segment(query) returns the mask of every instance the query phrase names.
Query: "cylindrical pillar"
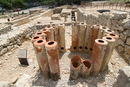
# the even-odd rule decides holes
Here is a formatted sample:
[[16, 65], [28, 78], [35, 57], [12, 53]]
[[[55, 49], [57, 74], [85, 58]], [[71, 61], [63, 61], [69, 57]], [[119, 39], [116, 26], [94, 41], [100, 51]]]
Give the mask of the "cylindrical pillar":
[[75, 80], [73, 79], [78, 79], [78, 77], [79, 77], [82, 65], [81, 66], [82, 59], [79, 57], [81, 56], [75, 55], [71, 58], [70, 63], [70, 79]]
[[59, 44], [60, 42], [59, 47], [59, 51], [62, 52], [66, 52], [65, 39], [65, 25], [64, 24], [60, 24], [58, 25], [59, 31]]
[[97, 39], [102, 39], [105, 35], [105, 31], [102, 26], [99, 28]]
[[91, 48], [90, 50], [91, 45], [92, 35], [93, 30], [90, 25], [87, 25], [86, 31], [85, 34], [86, 34], [85, 37], [84, 48], [84, 52], [90, 54], [92, 53], [90, 53], [91, 51], [90, 52]]
[[92, 26], [93, 30], [92, 35], [91, 48], [90, 48], [93, 52], [93, 48], [95, 41], [96, 38], [97, 40], [98, 32], [101, 26], [99, 25], [94, 25]]
[[86, 59], [84, 61], [83, 59], [82, 66], [82, 77], [86, 79], [90, 74], [92, 67], [92, 62], [90, 60]]
[[106, 35], [109, 36], [110, 36], [115, 39], [115, 42], [114, 49], [116, 45], [119, 38], [119, 36], [118, 35], [113, 33], [109, 33], [109, 34]]
[[41, 31], [41, 32], [46, 34], [46, 41], [49, 41], [49, 30], [44, 28], [44, 29], [39, 30]]
[[31, 40], [34, 48], [34, 49], [36, 56], [37, 61], [40, 69], [41, 69], [40, 64], [40, 60], [38, 58], [38, 54], [36, 50], [36, 47], [34, 46], [34, 42], [38, 40], [38, 39], [42, 39], [42, 37], [40, 36], [34, 36], [34, 38], [33, 36]]
[[58, 42], [57, 43], [58, 49], [59, 47], [59, 30], [57, 25], [55, 24], [52, 25], [52, 26], [54, 29], [54, 41]]
[[45, 79], [49, 79], [50, 75], [49, 67], [48, 62], [47, 55], [45, 49], [45, 45], [46, 41], [42, 39], [40, 39], [36, 41], [35, 40], [34, 45], [36, 49], [37, 55], [38, 53], [38, 57], [40, 64], [40, 65], [44, 78]]
[[52, 27], [50, 27], [49, 32], [49, 41], [54, 41], [54, 28]]
[[92, 56], [91, 60], [92, 60], [93, 67], [92, 70], [92, 74], [93, 76], [97, 76], [100, 70], [102, 63], [105, 51], [106, 46], [108, 43], [108, 42], [102, 39], [96, 39], [95, 42], [93, 49]]
[[76, 50], [77, 52], [78, 40], [78, 32], [77, 23], [73, 23], [72, 26], [72, 42], [71, 51], [75, 52]]
[[84, 22], [80, 23], [80, 27], [77, 29], [79, 29], [78, 32], [79, 30], [78, 39], [78, 51], [81, 52], [83, 51], [84, 44], [85, 36], [86, 24], [87, 23], [82, 23]]
[[60, 77], [60, 73], [59, 60], [59, 55], [57, 47], [57, 42], [53, 41], [50, 41], [45, 44], [45, 45], [48, 58], [48, 61], [50, 70], [51, 78], [54, 80], [58, 80]]
[[34, 35], [36, 36], [41, 36], [45, 41], [46, 39], [46, 34], [41, 32], [39, 32]]
[[108, 64], [112, 54], [114, 47], [113, 47], [115, 43], [115, 39], [109, 36], [104, 37], [102, 38], [108, 42], [107, 48], [106, 48], [103, 60], [102, 65], [100, 71], [104, 71], [104, 70]]

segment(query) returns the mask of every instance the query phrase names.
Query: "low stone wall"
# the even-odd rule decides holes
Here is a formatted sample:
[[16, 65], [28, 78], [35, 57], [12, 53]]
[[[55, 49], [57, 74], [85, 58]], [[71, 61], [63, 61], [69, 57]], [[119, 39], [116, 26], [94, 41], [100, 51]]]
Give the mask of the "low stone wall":
[[90, 25], [96, 24], [100, 24], [104, 26], [106, 26], [112, 30], [114, 30], [116, 34], [118, 34], [120, 38], [119, 39], [117, 43], [118, 52], [127, 60], [129, 61], [130, 64], [130, 32], [129, 34], [130, 30], [130, 22], [128, 13], [124, 12], [120, 12], [116, 11], [111, 12], [97, 13], [99, 12], [93, 13], [92, 14], [88, 12], [88, 14], [85, 14], [81, 8], [78, 8], [77, 13], [77, 20], [81, 22], [85, 22]]
[[[0, 35], [3, 34], [4, 34], [10, 31], [11, 30], [12, 30], [10, 25], [8, 25], [4, 24], [4, 27], [0, 28]], [[2, 23], [2, 25], [3, 25], [3, 24]]]
[[40, 16], [46, 17], [49, 17], [53, 15], [53, 9], [51, 9], [46, 11]]
[[6, 18], [10, 17], [7, 15], [2, 15], [1, 17], [0, 15], [0, 19]]

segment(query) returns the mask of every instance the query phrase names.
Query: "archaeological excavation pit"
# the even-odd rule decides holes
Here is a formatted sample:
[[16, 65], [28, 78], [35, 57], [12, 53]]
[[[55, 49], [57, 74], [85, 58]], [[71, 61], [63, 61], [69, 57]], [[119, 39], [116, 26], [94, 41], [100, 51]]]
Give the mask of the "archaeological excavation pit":
[[[66, 86], [64, 87], [73, 86], [88, 86], [93, 87], [100, 86], [98, 87], [107, 86], [111, 87], [119, 84], [120, 79], [116, 77], [121, 77], [122, 72], [126, 72], [125, 69], [128, 69], [129, 53], [129, 28], [128, 26], [129, 22], [121, 23], [123, 19], [126, 19], [128, 14], [121, 12], [113, 12], [100, 9], [100, 13], [93, 13], [86, 14], [87, 10], [79, 7], [74, 10], [73, 8], [72, 15], [70, 9], [62, 8], [66, 10], [60, 11], [58, 14], [62, 13], [61, 16], [57, 15], [54, 16], [53, 14], [57, 14], [56, 9], [50, 9], [43, 13], [41, 13], [41, 17], [35, 17], [30, 19], [32, 24], [28, 25], [28, 21], [25, 21], [22, 25], [20, 22], [17, 26], [16, 25], [10, 33], [10, 31], [6, 34], [1, 35], [0, 40], [2, 43], [0, 44], [1, 56], [0, 63], [1, 81], [7, 81], [14, 82], [14, 85], [20, 86], [18, 85], [27, 86], [27, 85], [34, 86], [61, 86], [59, 87]], [[30, 66], [22, 65], [19, 63], [17, 54], [19, 49], [27, 49], [27, 59]], [[73, 60], [74, 62], [70, 61], [76, 57], [80, 59]], [[25, 77], [20, 84], [22, 77]], [[19, 30], [15, 28], [19, 25]], [[68, 15], [67, 20], [65, 15]], [[51, 21], [51, 14], [52, 16], [53, 17]], [[60, 8], [57, 8], [58, 12]], [[60, 17], [61, 21], [58, 21]], [[40, 23], [37, 24], [38, 20]], [[127, 84], [129, 83], [124, 83]], [[13, 81], [12, 80], [13, 77]]]

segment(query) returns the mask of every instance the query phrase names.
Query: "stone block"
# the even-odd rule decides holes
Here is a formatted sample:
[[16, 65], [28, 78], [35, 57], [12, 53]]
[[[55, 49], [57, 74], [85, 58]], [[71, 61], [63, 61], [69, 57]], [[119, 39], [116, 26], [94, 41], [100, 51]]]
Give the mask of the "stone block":
[[124, 28], [120, 26], [119, 25], [118, 30], [121, 32], [125, 31], [124, 30]]
[[125, 46], [124, 42], [120, 39], [119, 39], [117, 44], [123, 46]]
[[128, 22], [124, 24], [124, 28], [127, 29], [129, 29], [130, 31], [130, 21], [128, 21]]
[[127, 13], [125, 12], [114, 12], [114, 19], [117, 20], [121, 20], [126, 19], [127, 15]]
[[125, 52], [129, 54], [130, 54], [130, 46], [126, 45], [125, 46]]
[[126, 53], [123, 53], [123, 57], [127, 60], [129, 60], [130, 59], [130, 55]]
[[118, 50], [121, 54], [122, 53], [124, 52], [124, 47], [120, 46], [119, 45]]
[[51, 20], [60, 20], [60, 14], [54, 14], [51, 16]]
[[130, 45], [130, 37], [128, 37], [126, 41], [126, 44], [129, 45]]
[[120, 35], [121, 41], [122, 39], [125, 43], [127, 36], [127, 35], [122, 34], [121, 32]]

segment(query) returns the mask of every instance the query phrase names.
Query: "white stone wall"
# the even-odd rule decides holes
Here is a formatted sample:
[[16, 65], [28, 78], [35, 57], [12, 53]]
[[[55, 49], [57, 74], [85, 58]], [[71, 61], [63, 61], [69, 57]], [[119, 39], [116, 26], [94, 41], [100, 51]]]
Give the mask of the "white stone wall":
[[[78, 8], [77, 19], [80, 22], [84, 22], [83, 18], [85, 18], [86, 21], [85, 22], [90, 25], [96, 24], [100, 24], [104, 26], [106, 26], [112, 30], [115, 31], [116, 34], [119, 35], [119, 39], [117, 43], [118, 52], [127, 60], [128, 60], [130, 64], [130, 18], [128, 14], [129, 13], [123, 12], [118, 12], [116, 11], [112, 12], [96, 13], [92, 13], [84, 14], [84, 16], [82, 16], [83, 12], [83, 11], [84, 10]], [[81, 11], [79, 10], [83, 10]]]

